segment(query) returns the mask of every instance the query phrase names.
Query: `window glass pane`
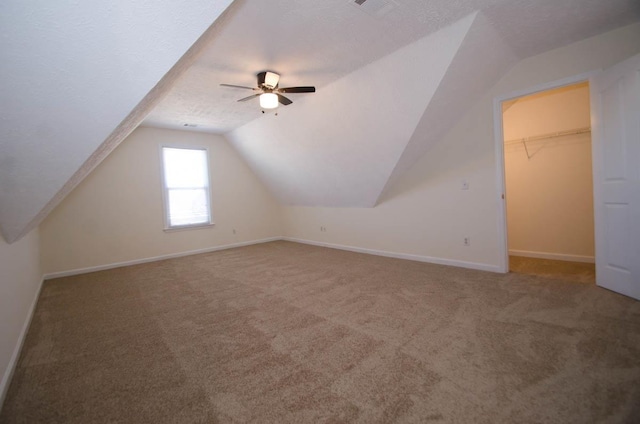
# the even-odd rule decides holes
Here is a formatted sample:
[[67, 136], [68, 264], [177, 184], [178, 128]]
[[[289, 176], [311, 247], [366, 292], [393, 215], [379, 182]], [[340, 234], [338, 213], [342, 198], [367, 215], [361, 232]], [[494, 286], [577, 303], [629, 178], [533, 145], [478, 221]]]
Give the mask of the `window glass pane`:
[[206, 189], [168, 189], [169, 215], [169, 226], [177, 226], [195, 224], [210, 223]]
[[168, 228], [211, 223], [211, 214], [209, 200], [209, 182], [207, 153], [206, 149], [196, 149], [163, 147], [162, 151], [165, 189], [166, 211]]
[[165, 183], [168, 188], [183, 188], [204, 187], [208, 187], [207, 162], [206, 150], [170, 148], [164, 147], [163, 152]]

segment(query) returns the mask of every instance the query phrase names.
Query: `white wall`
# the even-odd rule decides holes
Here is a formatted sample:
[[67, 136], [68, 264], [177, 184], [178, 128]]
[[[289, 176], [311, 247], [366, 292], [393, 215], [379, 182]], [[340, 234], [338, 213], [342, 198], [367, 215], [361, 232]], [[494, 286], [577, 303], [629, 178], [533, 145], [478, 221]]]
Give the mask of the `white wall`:
[[[504, 145], [509, 249], [512, 254], [543, 257], [564, 260], [575, 260], [594, 261], [594, 231], [591, 141], [590, 132], [575, 135], [531, 141], [527, 143], [528, 156], [523, 144], [519, 142]], [[517, 140], [528, 137], [590, 127], [589, 87], [586, 82], [521, 98], [503, 113], [504, 136], [506, 140]]]
[[[463, 116], [454, 128], [407, 172], [375, 208], [359, 209], [285, 207], [285, 235], [292, 238], [336, 245], [344, 245], [409, 255], [461, 265], [498, 270], [502, 262], [500, 248], [502, 240], [498, 237], [500, 200], [497, 191], [496, 161], [493, 125], [493, 99], [520, 90], [610, 66], [640, 51], [640, 24], [635, 24], [521, 61], [517, 64]], [[469, 190], [460, 190], [463, 179], [469, 182]], [[471, 246], [463, 246], [464, 236], [471, 237]], [[326, 226], [327, 232], [320, 232], [320, 226]]]
[[42, 281], [42, 272], [40, 264], [39, 237], [39, 231], [36, 229], [19, 241], [9, 245], [0, 236], [0, 379], [0, 408], [5, 397], [11, 375], [16, 363], [18, 350], [26, 333], [26, 326], [31, 317], [32, 309]]
[[[209, 134], [140, 127], [127, 139], [53, 211], [41, 225], [42, 264], [46, 274], [121, 263], [280, 236], [282, 232], [280, 207], [263, 185], [222, 137]], [[211, 227], [164, 232], [160, 155], [161, 144], [209, 147], [212, 213], [215, 225]]]

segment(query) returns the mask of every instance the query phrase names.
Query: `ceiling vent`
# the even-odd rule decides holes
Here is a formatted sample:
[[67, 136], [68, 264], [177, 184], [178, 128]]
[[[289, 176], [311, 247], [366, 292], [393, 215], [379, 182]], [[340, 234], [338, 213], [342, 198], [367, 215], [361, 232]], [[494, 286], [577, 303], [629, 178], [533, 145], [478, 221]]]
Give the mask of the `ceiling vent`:
[[394, 0], [349, 0], [349, 3], [359, 9], [373, 16], [379, 17], [385, 15], [395, 8], [397, 5]]

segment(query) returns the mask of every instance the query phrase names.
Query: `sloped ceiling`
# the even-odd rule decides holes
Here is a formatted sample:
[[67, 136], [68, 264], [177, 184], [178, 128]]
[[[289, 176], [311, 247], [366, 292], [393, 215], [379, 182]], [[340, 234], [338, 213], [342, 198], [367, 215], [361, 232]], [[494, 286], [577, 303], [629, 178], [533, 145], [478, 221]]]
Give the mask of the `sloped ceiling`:
[[[195, 130], [223, 133], [282, 203], [293, 205], [343, 207], [374, 207], [390, 187], [455, 124], [459, 116], [519, 60], [621, 26], [640, 19], [640, 2], [626, 1], [562, 0], [430, 1], [394, 0], [386, 13], [380, 15], [357, 9], [353, 1], [343, 0], [285, 2], [276, 0], [267, 4], [256, 1], [245, 1], [236, 18], [204, 52], [200, 60], [179, 80], [161, 104], [149, 116], [144, 124], [181, 129], [185, 124], [197, 126]], [[317, 85], [317, 94], [292, 95], [295, 104], [278, 109], [278, 115], [261, 113], [257, 100], [240, 103], [235, 101], [251, 93], [218, 86], [221, 82], [255, 87], [255, 72], [272, 69], [282, 75], [281, 86]], [[382, 6], [386, 0], [368, 0], [364, 2]]]
[[303, 205], [344, 206], [373, 206], [428, 104], [429, 104], [477, 15], [473, 14], [456, 23], [400, 49], [326, 86], [315, 95], [299, 99], [301, 107], [287, 109], [276, 117], [255, 120], [231, 132], [227, 136], [282, 202]]
[[[488, 7], [504, 0], [367, 0], [364, 4], [381, 5], [387, 3], [394, 6], [381, 15], [369, 12], [349, 0], [268, 0], [248, 0], [235, 3], [239, 10], [234, 19], [228, 22], [218, 36], [207, 47], [200, 58], [173, 87], [164, 100], [145, 120], [145, 125], [181, 129], [185, 123], [198, 125], [197, 130], [225, 133], [263, 115], [255, 102], [237, 103], [236, 100], [249, 94], [242, 90], [219, 87], [220, 83], [256, 86], [256, 73], [265, 70], [272, 70], [282, 75], [281, 86], [313, 85], [320, 88], [415, 41], [439, 30], [476, 11], [478, 7]], [[291, 95], [294, 102], [306, 96]]]
[[[509, 69], [518, 59], [508, 44], [500, 36], [483, 14], [478, 14], [457, 51], [445, 75], [425, 109], [421, 118], [407, 142], [401, 155], [375, 201], [378, 201], [409, 168], [416, 163], [432, 144], [438, 141], [456, 122], [459, 116], [471, 105]], [[474, 66], [481, 63], [483, 66]]]
[[[231, 0], [216, 1], [134, 0], [114, 5], [108, 2], [24, 2], [13, 0], [0, 4], [1, 41], [0, 88], [0, 230], [7, 241], [15, 240], [31, 228], [152, 110], [143, 124], [182, 129], [184, 124], [196, 125], [198, 130], [225, 134], [282, 203], [317, 206], [373, 206], [388, 187], [454, 124], [457, 116], [520, 59], [640, 20], [640, 2], [633, 0], [366, 0], [368, 12], [350, 0], [238, 0], [218, 19]], [[268, 69], [282, 74], [281, 86], [316, 85], [317, 94], [291, 96], [295, 104], [280, 108], [278, 115], [261, 113], [256, 102], [236, 103], [247, 92], [219, 87], [220, 83], [255, 86], [255, 73]]]
[[64, 187], [81, 167], [85, 166], [85, 172], [77, 177], [78, 182], [92, 167], [87, 161], [113, 132], [110, 150], [140, 122], [129, 122], [128, 128], [118, 128], [169, 71], [230, 4], [232, 0], [131, 0], [124, 2], [77, 1], [9, 0], [0, 2], [0, 207], [0, 228], [5, 241], [14, 241], [45, 217], [43, 211]]

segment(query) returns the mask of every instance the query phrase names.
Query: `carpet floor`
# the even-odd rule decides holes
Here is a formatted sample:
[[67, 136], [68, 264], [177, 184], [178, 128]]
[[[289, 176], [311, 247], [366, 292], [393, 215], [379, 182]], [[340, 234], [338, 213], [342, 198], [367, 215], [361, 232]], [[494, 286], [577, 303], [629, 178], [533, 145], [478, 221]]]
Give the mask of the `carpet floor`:
[[366, 255], [281, 241], [46, 281], [0, 416], [0, 423], [349, 423], [640, 423], [640, 302], [592, 285], [514, 273], [498, 274]]

